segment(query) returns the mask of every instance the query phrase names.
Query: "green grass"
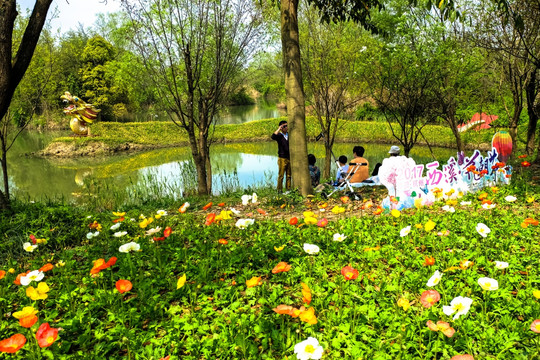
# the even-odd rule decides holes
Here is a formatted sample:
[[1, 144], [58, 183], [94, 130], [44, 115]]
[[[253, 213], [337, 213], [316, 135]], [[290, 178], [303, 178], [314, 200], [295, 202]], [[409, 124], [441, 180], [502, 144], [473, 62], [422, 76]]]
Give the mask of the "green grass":
[[[406, 210], [398, 218], [387, 214], [372, 217], [371, 210], [360, 210], [361, 203], [353, 203], [344, 214], [333, 217], [326, 227], [311, 225], [291, 226], [287, 219], [297, 215], [302, 225], [302, 211], [313, 210], [319, 218], [331, 215], [332, 201], [326, 212], [318, 212], [322, 201], [259, 194], [260, 203], [241, 206], [239, 193], [213, 198], [169, 199], [167, 203], [154, 200], [113, 210], [127, 211], [118, 229], [109, 229], [118, 217], [107, 211], [101, 212], [78, 206], [32, 203], [15, 203], [14, 213], [0, 217], [0, 270], [15, 269], [0, 280], [0, 341], [20, 332], [29, 342], [13, 356], [0, 354], [0, 358], [21, 359], [159, 359], [171, 354], [171, 359], [294, 359], [294, 345], [310, 336], [317, 338], [325, 350], [325, 359], [448, 359], [457, 354], [471, 353], [477, 359], [536, 359], [539, 355], [539, 337], [529, 329], [533, 320], [540, 318], [540, 304], [532, 292], [540, 287], [538, 261], [540, 226], [521, 227], [524, 218], [538, 218], [538, 188], [516, 176], [514, 184], [497, 190], [486, 189], [487, 197], [497, 206], [491, 210], [483, 209], [476, 193], [458, 200], [455, 213], [442, 212], [443, 200], [428, 208]], [[26, 287], [12, 284], [17, 273], [64, 261], [64, 267], [55, 266], [43, 279], [50, 287], [47, 299], [33, 301], [25, 295]], [[256, 222], [243, 231], [235, 226], [236, 217], [206, 226], [207, 214], [219, 212], [233, 206], [245, 217], [252, 212]], [[298, 318], [278, 314], [271, 310], [281, 304], [314, 308], [318, 323], [310, 325]], [[38, 349], [34, 336], [37, 327], [44, 322], [61, 329], [58, 340], [48, 348]], [[470, 311], [455, 321], [441, 309], [458, 295], [474, 299]], [[23, 329], [11, 314], [31, 305], [38, 310], [39, 322], [31, 329]], [[457, 331], [451, 339], [426, 327], [427, 320], [448, 322]], [[420, 294], [428, 288], [440, 292], [441, 300], [428, 310], [420, 304]], [[102, 258], [106, 261], [113, 256], [118, 258], [115, 265], [91, 278], [90, 271], [95, 260]], [[172, 229], [172, 235], [163, 241], [153, 241], [144, 231], [157, 226]], [[31, 234], [48, 240], [30, 254], [21, 249]], [[482, 276], [499, 280], [499, 290], [484, 292], [477, 282]], [[140, 214], [155, 218], [158, 209], [166, 209], [169, 214], [157, 219], [146, 228], [140, 228]], [[347, 282], [341, 274], [341, 269], [348, 264], [359, 271], [359, 277]], [[119, 253], [119, 246], [131, 241], [141, 244], [141, 252]], [[115, 289], [115, 283], [121, 279], [132, 281], [133, 289], [123, 295]], [[442, 281], [432, 289], [425, 284], [436, 270], [443, 272]], [[99, 236], [87, 240], [89, 225], [96, 220], [102, 227]], [[312, 302], [306, 305], [301, 297], [302, 282], [311, 288]], [[292, 266], [289, 272], [273, 274], [272, 269], [281, 260]], [[316, 256], [303, 252], [303, 243], [317, 244], [321, 250]], [[492, 231], [484, 238], [474, 229], [478, 223], [485, 223]], [[253, 277], [262, 277], [260, 285], [248, 289], [245, 282]], [[184, 215], [176, 211], [186, 199], [193, 204]], [[407, 311], [396, 304], [401, 297], [413, 304]], [[503, 271], [495, 268], [494, 261], [508, 261], [509, 267]], [[465, 271], [458, 266], [465, 258], [475, 264]], [[343, 242], [331, 241], [335, 232], [348, 236]], [[177, 290], [177, 280], [185, 274], [188, 282]], [[423, 230], [429, 219], [436, 223], [434, 231]], [[433, 266], [424, 266], [426, 255], [436, 258]], [[411, 225], [411, 233], [401, 238], [399, 230]], [[511, 204], [503, 198], [512, 193], [519, 199]], [[471, 206], [458, 205], [461, 200], [472, 200]], [[126, 231], [126, 236], [114, 237], [115, 231]], [[257, 207], [268, 211], [268, 216], [259, 215]], [[206, 211], [201, 208], [209, 201], [214, 202]], [[227, 239], [228, 245], [219, 244], [219, 239]], [[280, 253], [273, 247], [284, 246]], [[226, 207], [217, 206], [224, 200]]]
[[[92, 138], [62, 137], [54, 141], [74, 143], [78, 146], [82, 146], [92, 142], [102, 142], [110, 146], [115, 146], [126, 143], [140, 144], [151, 147], [164, 147], [186, 145], [188, 141], [185, 131], [179, 128], [173, 122], [155, 122], [122, 123], [108, 122], [100, 122], [92, 126]], [[217, 141], [240, 142], [270, 141], [270, 136], [275, 130], [280, 119], [266, 119], [236, 125], [217, 125], [211, 137]], [[378, 121], [348, 121], [338, 132], [336, 141], [359, 142], [394, 143], [396, 142], [387, 123]], [[430, 145], [445, 147], [455, 147], [455, 139], [449, 127], [438, 125], [427, 125], [423, 131], [424, 136], [429, 139]], [[463, 142], [471, 148], [485, 148], [490, 146], [491, 139], [496, 130], [488, 130], [479, 132], [471, 131], [463, 134]], [[313, 140], [320, 132], [320, 127], [315, 117], [307, 117], [306, 122], [307, 137]], [[426, 144], [420, 136], [418, 144]]]

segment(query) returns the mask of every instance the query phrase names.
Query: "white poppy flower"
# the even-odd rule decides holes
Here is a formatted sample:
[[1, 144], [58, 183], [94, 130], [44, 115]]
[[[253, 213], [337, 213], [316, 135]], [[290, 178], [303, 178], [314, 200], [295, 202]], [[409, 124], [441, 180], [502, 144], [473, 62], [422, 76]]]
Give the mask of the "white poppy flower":
[[134, 242], [129, 242], [119, 247], [119, 251], [123, 253], [128, 253], [134, 251], [138, 251], [140, 250], [140, 246], [138, 243]]
[[458, 296], [451, 301], [450, 306], [443, 306], [443, 313], [448, 316], [454, 314], [453, 319], [454, 320], [458, 319], [461, 315], [466, 315], [468, 312], [473, 302], [472, 298]]
[[505, 197], [505, 200], [508, 202], [513, 202], [517, 200], [517, 198], [515, 196], [509, 195]]
[[499, 261], [495, 261], [495, 267], [498, 269], [502, 270], [508, 267], [510, 265], [506, 262]]
[[426, 285], [426, 286], [431, 287], [433, 287], [437, 285], [441, 281], [442, 277], [443, 274], [441, 273], [437, 270], [428, 281]]
[[251, 197], [252, 203], [257, 203], [258, 201], [258, 197], [256, 193], [253, 193]]
[[91, 232], [87, 233], [86, 237], [87, 237], [88, 240], [90, 240], [95, 237], [96, 237], [100, 234], [99, 231], [97, 231], [93, 233]]
[[254, 219], [240, 219], [236, 222], [235, 226], [239, 228], [240, 229], [246, 229], [246, 228], [254, 223]]
[[451, 206], [447, 205], [446, 205], [442, 207], [443, 210], [447, 212], [453, 213], [455, 212], [455, 208]]
[[21, 285], [26, 286], [30, 284], [33, 281], [39, 282], [43, 279], [45, 274], [42, 271], [36, 270], [30, 272], [26, 275], [21, 277], [20, 280]]
[[411, 226], [408, 226], [400, 230], [400, 236], [403, 237], [407, 236], [410, 232], [411, 230]]
[[487, 236], [491, 231], [486, 225], [482, 223], [478, 223], [476, 227], [476, 231], [483, 237], [486, 238]]
[[235, 215], [239, 216], [241, 212], [240, 211], [235, 209], [236, 208], [230, 208], [230, 212], [231, 210]]
[[153, 228], [152, 228], [146, 231], [145, 233], [147, 236], [151, 236], [161, 231], [161, 227], [157, 226], [159, 227]]
[[462, 201], [461, 200], [460, 205], [464, 206], [468, 206], [472, 204], [472, 202], [470, 201]]
[[120, 228], [121, 224], [120, 222], [119, 222], [115, 224], [110, 227], [110, 230], [116, 230]]
[[242, 195], [241, 199], [242, 201], [242, 205], [247, 205], [249, 202], [251, 198], [251, 195]]
[[112, 235], [116, 237], [121, 237], [127, 234], [127, 231], [124, 231], [120, 232], [116, 232]]
[[343, 234], [335, 233], [333, 236], [333, 241], [340, 242], [344, 241], [344, 240], [348, 237]]
[[163, 216], [167, 216], [168, 214], [169, 213], [165, 210], [158, 210], [157, 213], [157, 215]]
[[491, 291], [496, 290], [499, 288], [498, 283], [498, 281], [494, 279], [485, 277], [481, 277], [483, 278], [478, 279], [478, 284], [481, 286], [483, 290], [487, 290]]
[[323, 347], [319, 344], [318, 340], [312, 337], [308, 337], [308, 339], [299, 343], [294, 346], [294, 352], [297, 356], [297, 360], [321, 359], [324, 351]]
[[27, 252], [32, 252], [39, 246], [37, 245], [33, 245], [29, 242], [25, 242], [23, 245], [23, 249]]
[[486, 203], [482, 205], [482, 209], [483, 208], [487, 210], [488, 210], [492, 209], [496, 207], [496, 204], [490, 204]]
[[312, 244], [304, 243], [303, 248], [306, 253], [311, 254], [317, 254], [320, 250], [320, 248], [316, 245]]

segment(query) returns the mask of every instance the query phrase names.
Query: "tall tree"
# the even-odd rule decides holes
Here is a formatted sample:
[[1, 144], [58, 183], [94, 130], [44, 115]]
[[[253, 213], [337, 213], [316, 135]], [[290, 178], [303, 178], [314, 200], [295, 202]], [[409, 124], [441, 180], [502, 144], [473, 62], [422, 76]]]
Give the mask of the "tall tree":
[[261, 19], [258, 11], [251, 0], [123, 0], [122, 4], [129, 14], [133, 28], [132, 38], [139, 54], [143, 57], [145, 65], [152, 77], [159, 95], [159, 99], [169, 113], [171, 120], [186, 132], [197, 172], [198, 194], [211, 194], [210, 136], [215, 115], [230, 91], [235, 89], [240, 72], [248, 61], [250, 54], [259, 38]]
[[15, 21], [18, 15], [17, 8], [17, 4], [15, 0], [0, 0], [0, 127], [6, 130], [0, 134], [1, 144], [1, 157], [0, 161], [3, 173], [4, 190], [0, 192], [0, 207], [5, 209], [9, 207], [9, 189], [7, 169], [7, 152], [9, 149], [8, 136], [7, 132], [10, 125], [5, 123], [11, 121], [10, 117], [6, 116], [15, 90], [23, 77], [29, 65], [45, 22], [50, 5], [53, 0], [36, 0], [34, 7], [24, 32], [22, 39], [17, 43], [13, 43], [13, 34]]

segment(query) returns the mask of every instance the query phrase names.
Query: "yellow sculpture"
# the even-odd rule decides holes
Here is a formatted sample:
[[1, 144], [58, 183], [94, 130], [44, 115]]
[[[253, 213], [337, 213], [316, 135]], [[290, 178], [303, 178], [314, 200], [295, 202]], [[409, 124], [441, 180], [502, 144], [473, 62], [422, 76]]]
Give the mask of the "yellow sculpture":
[[97, 119], [98, 113], [102, 110], [95, 108], [92, 104], [88, 104], [77, 96], [72, 96], [69, 92], [65, 92], [65, 94], [60, 97], [65, 103], [69, 104], [64, 110], [64, 114], [73, 116], [70, 122], [70, 127], [73, 132], [78, 135], [90, 135], [89, 124], [91, 124]]

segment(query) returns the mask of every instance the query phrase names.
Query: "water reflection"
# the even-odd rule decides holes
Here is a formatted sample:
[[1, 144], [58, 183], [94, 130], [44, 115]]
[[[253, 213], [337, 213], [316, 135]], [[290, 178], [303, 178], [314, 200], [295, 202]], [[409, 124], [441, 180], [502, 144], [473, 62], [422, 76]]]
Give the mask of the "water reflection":
[[[140, 185], [151, 175], [163, 186], [164, 191], [179, 194], [188, 186], [196, 183], [193, 167], [189, 167], [190, 151], [187, 147], [179, 148], [161, 149], [145, 152], [100, 158], [60, 159], [45, 159], [20, 155], [32, 151], [37, 151], [58, 134], [50, 134], [25, 133], [15, 145], [8, 158], [11, 183], [16, 195], [35, 200], [58, 197], [75, 198], [81, 191], [81, 186], [86, 180], [98, 181], [125, 188]], [[214, 191], [219, 192], [236, 188], [267, 185], [274, 186], [277, 176], [277, 145], [273, 142], [218, 145], [212, 146], [211, 159], [213, 170]], [[370, 161], [371, 171], [375, 163], [388, 156], [389, 145], [371, 144], [362, 144], [366, 149], [365, 157]], [[429, 150], [423, 147], [415, 147], [411, 154], [417, 163], [426, 163], [432, 160]], [[323, 167], [324, 161], [324, 146], [320, 143], [309, 143], [308, 151], [316, 155], [318, 166]], [[353, 144], [336, 144], [333, 151], [337, 156], [344, 154], [351, 160]], [[450, 149], [433, 148], [437, 159], [445, 161], [456, 153]]]

